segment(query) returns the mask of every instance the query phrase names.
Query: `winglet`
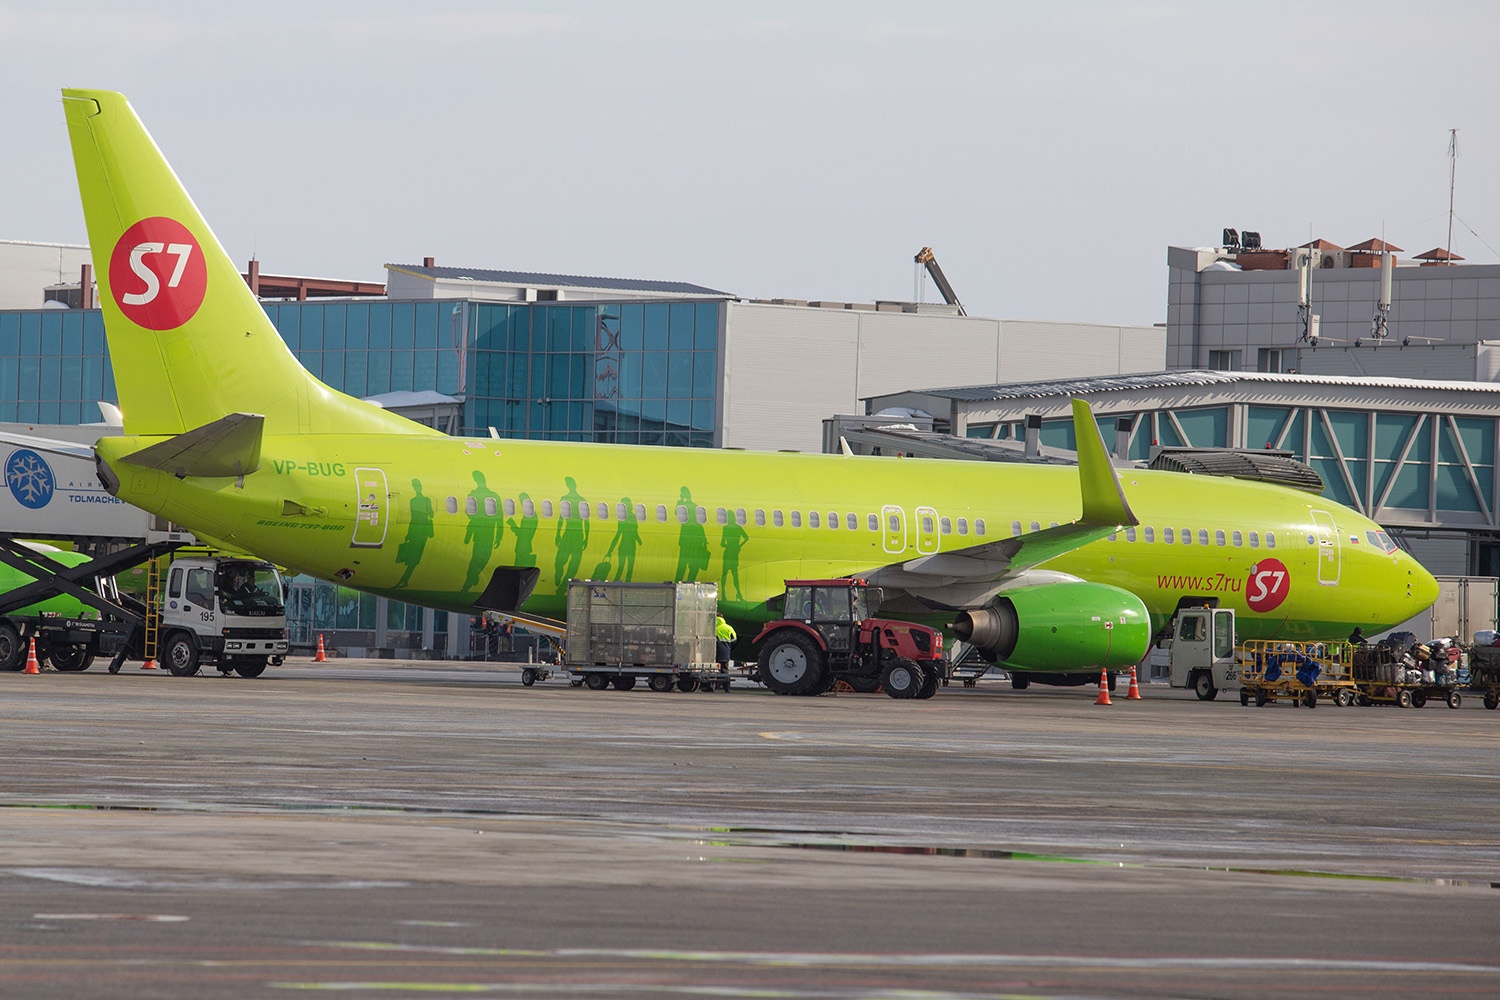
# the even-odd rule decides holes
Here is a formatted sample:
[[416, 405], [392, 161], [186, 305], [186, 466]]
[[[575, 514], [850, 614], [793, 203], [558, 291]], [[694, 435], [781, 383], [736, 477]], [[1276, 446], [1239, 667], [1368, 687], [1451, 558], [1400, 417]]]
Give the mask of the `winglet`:
[[1082, 522], [1101, 525], [1133, 526], [1139, 523], [1129, 506], [1110, 459], [1097, 423], [1087, 402], [1081, 399], [1073, 399], [1072, 405], [1076, 446], [1083, 507]]

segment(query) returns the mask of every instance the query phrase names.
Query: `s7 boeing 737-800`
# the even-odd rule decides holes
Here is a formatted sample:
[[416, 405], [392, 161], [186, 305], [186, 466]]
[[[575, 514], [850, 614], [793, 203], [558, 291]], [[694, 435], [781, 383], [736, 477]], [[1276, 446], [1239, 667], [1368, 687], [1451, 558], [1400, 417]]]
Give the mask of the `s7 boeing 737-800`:
[[465, 613], [488, 609], [559, 616], [570, 578], [719, 581], [721, 606], [732, 619], [759, 621], [788, 578], [863, 577], [882, 586], [893, 607], [950, 618], [957, 633], [1012, 670], [1076, 672], [1136, 664], [1152, 635], [1183, 603], [1214, 603], [1236, 610], [1242, 638], [1342, 639], [1357, 624], [1369, 632], [1404, 621], [1436, 600], [1436, 581], [1370, 519], [1319, 496], [1283, 487], [1220, 478], [1113, 468], [1087, 404], [1074, 402], [1078, 468], [449, 437], [336, 391], [309, 375], [286, 346], [124, 97], [110, 91], [64, 90], [64, 102], [125, 431], [94, 446], [101, 481], [117, 496], [207, 536], [298, 571], [399, 600]]

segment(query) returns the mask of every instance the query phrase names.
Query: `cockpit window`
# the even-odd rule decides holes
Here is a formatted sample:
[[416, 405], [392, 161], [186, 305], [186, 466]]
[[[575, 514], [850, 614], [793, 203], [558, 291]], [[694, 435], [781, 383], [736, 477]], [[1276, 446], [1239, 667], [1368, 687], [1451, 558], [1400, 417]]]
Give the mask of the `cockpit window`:
[[1393, 539], [1384, 531], [1370, 530], [1366, 532], [1366, 539], [1373, 545], [1379, 548], [1382, 552], [1389, 553], [1393, 552], [1398, 548]]

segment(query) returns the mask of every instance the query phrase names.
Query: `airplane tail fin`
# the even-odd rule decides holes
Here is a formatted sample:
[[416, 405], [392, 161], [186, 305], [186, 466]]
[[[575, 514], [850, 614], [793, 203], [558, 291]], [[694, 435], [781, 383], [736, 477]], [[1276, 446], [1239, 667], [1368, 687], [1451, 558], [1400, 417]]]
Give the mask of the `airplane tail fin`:
[[123, 95], [105, 91], [66, 89], [62, 92], [115, 380], [127, 435], [178, 435], [237, 413], [264, 415], [264, 433], [383, 432], [436, 433], [420, 425], [333, 390], [312, 377], [289, 350]]

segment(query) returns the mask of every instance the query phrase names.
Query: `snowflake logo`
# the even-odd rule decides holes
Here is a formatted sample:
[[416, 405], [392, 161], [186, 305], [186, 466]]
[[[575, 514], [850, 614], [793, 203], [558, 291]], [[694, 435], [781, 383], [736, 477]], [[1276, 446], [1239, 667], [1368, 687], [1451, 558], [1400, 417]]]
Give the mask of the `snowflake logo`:
[[18, 449], [11, 454], [5, 465], [5, 481], [12, 494], [19, 503], [30, 509], [38, 509], [47, 505], [55, 492], [55, 477], [48, 463], [37, 453], [28, 449]]

